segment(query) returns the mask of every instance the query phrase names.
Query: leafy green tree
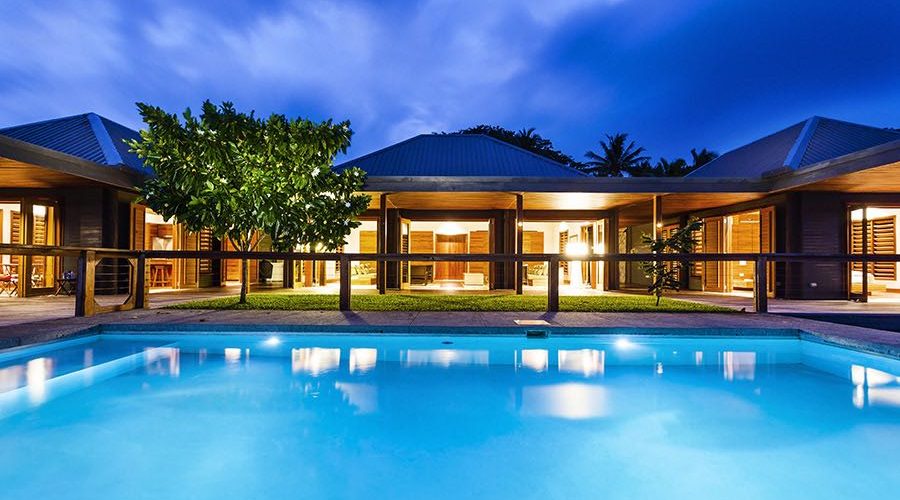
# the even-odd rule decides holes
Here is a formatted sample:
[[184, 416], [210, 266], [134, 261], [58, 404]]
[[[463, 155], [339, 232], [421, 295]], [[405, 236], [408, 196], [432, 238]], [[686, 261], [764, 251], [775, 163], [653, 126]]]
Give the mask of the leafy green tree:
[[556, 149], [551, 140], [545, 138], [536, 132], [535, 128], [525, 128], [515, 131], [498, 126], [481, 124], [454, 132], [451, 134], [466, 135], [486, 135], [521, 148], [559, 163], [577, 168], [580, 164], [570, 156]]
[[[689, 267], [689, 263], [683, 263], [659, 261], [640, 262], [642, 270], [651, 278], [651, 282], [648, 286], [648, 292], [656, 296], [656, 305], [658, 306], [663, 295], [666, 290], [680, 291], [681, 286], [680, 273], [686, 273]], [[659, 254], [668, 253], [689, 253], [693, 250], [694, 244], [693, 233], [701, 228], [702, 224], [700, 220], [694, 219], [687, 224], [665, 237], [661, 236], [655, 237], [646, 234], [642, 236], [643, 243], [651, 253]]]
[[[270, 237], [275, 249], [288, 250], [300, 245], [322, 246], [328, 249], [337, 248], [359, 223], [356, 219], [368, 206], [369, 196], [359, 194], [365, 179], [365, 173], [353, 167], [338, 174], [331, 169], [336, 154], [347, 150], [352, 133], [348, 122], [334, 123], [330, 120], [319, 123], [300, 118], [290, 119], [276, 113], [265, 119], [237, 111], [229, 101], [217, 106], [205, 100], [200, 116], [195, 116], [188, 108], [180, 117], [142, 102], [137, 105], [146, 127], [141, 133], [141, 139], [129, 141], [129, 147], [156, 173], [139, 190], [150, 209], [167, 218], [173, 217], [193, 232], [208, 228], [218, 239], [229, 240], [238, 251], [254, 251], [263, 234]], [[248, 260], [242, 259], [240, 303], [246, 303], [249, 278]]]
[[583, 171], [599, 177], [620, 177], [631, 171], [639, 171], [642, 164], [650, 159], [644, 155], [645, 149], [636, 145], [633, 141], [628, 141], [628, 133], [617, 133], [612, 135], [607, 134], [605, 139], [600, 141], [600, 150], [596, 152], [588, 150], [584, 155], [589, 160], [581, 167]]

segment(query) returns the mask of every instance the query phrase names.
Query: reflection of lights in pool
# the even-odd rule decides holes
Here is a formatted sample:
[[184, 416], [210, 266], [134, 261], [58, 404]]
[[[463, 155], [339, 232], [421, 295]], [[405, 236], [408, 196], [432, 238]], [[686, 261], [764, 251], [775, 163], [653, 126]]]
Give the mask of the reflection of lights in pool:
[[225, 360], [227, 364], [233, 364], [237, 362], [241, 359], [241, 348], [224, 348], [224, 354]]
[[375, 367], [377, 362], [377, 350], [373, 348], [350, 348], [349, 369], [350, 373], [359, 372], [365, 372]]
[[634, 347], [634, 345], [629, 339], [625, 338], [620, 338], [615, 341], [615, 346], [621, 349], [627, 349], [633, 347]]
[[28, 361], [26, 365], [26, 375], [27, 391], [31, 402], [36, 404], [41, 403], [46, 400], [47, 394], [46, 382], [52, 375], [52, 368], [53, 360], [43, 357]]
[[558, 368], [560, 372], [579, 373], [587, 377], [604, 373], [605, 355], [604, 351], [592, 349], [583, 349], [579, 350], [559, 350], [557, 354], [558, 362]]
[[656, 374], [663, 374], [663, 363], [657, 361], [655, 369]]
[[549, 362], [549, 352], [544, 349], [524, 349], [521, 351], [522, 357], [522, 366], [526, 367], [538, 372], [542, 372], [547, 369]]
[[339, 367], [341, 350], [338, 348], [299, 348], [291, 350], [292, 358], [292, 373], [305, 372], [314, 376], [331, 371]]
[[276, 346], [280, 344], [281, 340], [276, 336], [271, 336], [264, 341], [264, 344], [268, 346]]

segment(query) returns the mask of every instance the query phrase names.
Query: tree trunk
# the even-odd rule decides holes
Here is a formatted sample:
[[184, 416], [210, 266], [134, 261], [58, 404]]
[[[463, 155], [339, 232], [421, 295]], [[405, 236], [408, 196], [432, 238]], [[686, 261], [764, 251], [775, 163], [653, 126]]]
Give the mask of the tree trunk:
[[248, 259], [241, 259], [241, 286], [239, 304], [246, 304], [249, 285], [249, 263]]

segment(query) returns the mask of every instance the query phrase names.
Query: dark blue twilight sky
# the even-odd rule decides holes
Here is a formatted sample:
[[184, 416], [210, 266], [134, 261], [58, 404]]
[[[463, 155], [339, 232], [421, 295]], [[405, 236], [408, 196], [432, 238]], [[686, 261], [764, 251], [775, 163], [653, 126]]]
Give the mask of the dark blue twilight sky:
[[709, 147], [722, 152], [815, 114], [880, 126], [900, 126], [900, 0], [598, 0], [262, 1], [229, 2], [170, 0], [31, 0], [0, 0], [0, 127], [91, 110], [133, 127], [141, 126], [133, 102], [143, 100], [173, 111], [196, 106], [205, 98], [233, 101], [242, 109], [321, 118], [351, 119], [355, 133], [351, 155], [359, 155], [419, 133], [456, 129], [483, 122], [512, 128], [533, 127], [578, 159], [605, 132], [628, 131], [655, 156], [686, 155], [690, 147]]

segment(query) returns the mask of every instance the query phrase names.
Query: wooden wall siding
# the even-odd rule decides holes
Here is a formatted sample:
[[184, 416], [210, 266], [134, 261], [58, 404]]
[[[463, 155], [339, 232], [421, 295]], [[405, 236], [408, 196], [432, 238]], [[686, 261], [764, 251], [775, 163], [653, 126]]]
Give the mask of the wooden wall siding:
[[[18, 243], [22, 243], [21, 220], [21, 212], [17, 211], [11, 211], [10, 233], [11, 237], [9, 242], [13, 244]], [[10, 263], [16, 266], [20, 263], [19, 256], [12, 255], [14, 256], [10, 256]]]
[[523, 254], [536, 253], [544, 253], [544, 232], [535, 230], [527, 230], [523, 232]]
[[[848, 249], [848, 230], [846, 205], [840, 194], [813, 192], [798, 192], [789, 197], [788, 218], [785, 229], [790, 247], [783, 251], [802, 253], [846, 253]], [[786, 263], [785, 282], [785, 297], [800, 299], [835, 299], [847, 296], [847, 265], [840, 263]]]
[[[559, 253], [565, 253], [566, 249], [569, 239], [569, 235], [568, 231], [561, 231], [559, 234]], [[569, 273], [569, 261], [560, 261], [559, 266], [562, 271], [563, 269], [563, 275], [567, 280]]]
[[[196, 287], [198, 284], [198, 277], [199, 273], [198, 266], [199, 264], [197, 259], [182, 259], [181, 266], [182, 267], [181, 286], [190, 287]], [[186, 250], [192, 250], [199, 249], [199, 239], [197, 233], [185, 230], [183, 233], [183, 239], [182, 248]]]
[[[435, 253], [446, 254], [465, 254], [468, 246], [468, 238], [466, 234], [454, 235], [442, 235], [436, 234]], [[434, 264], [435, 269], [434, 274], [436, 280], [462, 280], [466, 267], [466, 262], [443, 262], [439, 261]]]
[[135, 205], [131, 207], [131, 243], [130, 248], [133, 250], [146, 250], [146, 208], [140, 205]]
[[[213, 239], [212, 230], [205, 229], [198, 232], [198, 249], [202, 251], [209, 251], [213, 250]], [[207, 274], [212, 272], [212, 259], [200, 259], [198, 265], [198, 270], [200, 274]]]
[[[775, 207], [770, 206], [760, 210], [760, 252], [765, 253], [771, 253], [775, 251]], [[776, 291], [776, 263], [769, 263], [767, 266], [767, 295], [774, 298]]]
[[[410, 231], [410, 253], [434, 253], [434, 235], [432, 231]], [[410, 265], [422, 265], [431, 266], [432, 262], [411, 262]]]
[[370, 230], [359, 231], [359, 238], [360, 244], [359, 243], [360, 253], [377, 253], [377, 231]]
[[[731, 238], [729, 253], [756, 253], [760, 251], [760, 229], [759, 212], [749, 212], [751, 213], [738, 214], [731, 217]], [[755, 263], [750, 261], [729, 262], [731, 285], [733, 289], [744, 290], [752, 290], [754, 285]]]
[[[896, 253], [896, 220], [894, 216], [869, 219], [868, 230], [867, 253], [877, 255], [892, 254]], [[867, 264], [867, 272], [872, 274], [878, 280], [894, 281], [897, 277], [897, 264], [893, 262], [877, 262]], [[863, 254], [862, 230], [863, 232], [862, 221], [852, 221], [851, 253], [858, 254]], [[862, 270], [862, 263], [852, 263], [853, 270], [858, 271]]]
[[[490, 253], [490, 238], [489, 231], [483, 230], [471, 231], [469, 234], [469, 253], [472, 254]], [[475, 273], [482, 273], [486, 278], [489, 276], [490, 266], [488, 262], [469, 262], [467, 271]]]
[[[703, 225], [703, 243], [704, 251], [710, 253], [717, 253], [723, 251], [723, 239], [724, 219], [721, 217], [705, 218]], [[720, 292], [724, 291], [724, 281], [723, 264], [719, 262], [705, 262], [703, 266], [703, 290], [708, 291]]]

